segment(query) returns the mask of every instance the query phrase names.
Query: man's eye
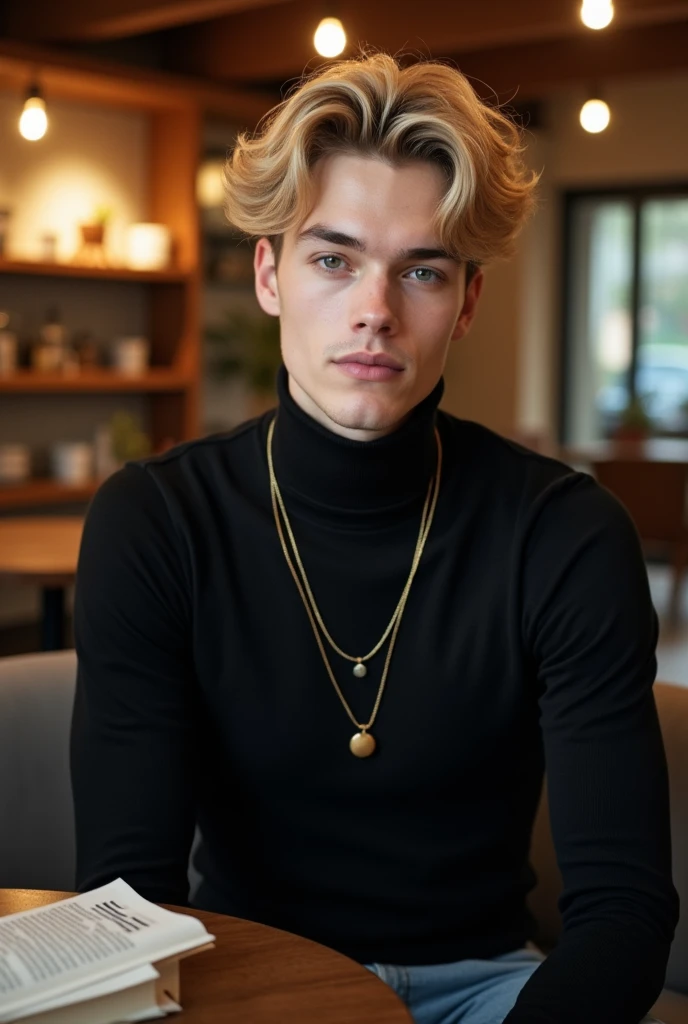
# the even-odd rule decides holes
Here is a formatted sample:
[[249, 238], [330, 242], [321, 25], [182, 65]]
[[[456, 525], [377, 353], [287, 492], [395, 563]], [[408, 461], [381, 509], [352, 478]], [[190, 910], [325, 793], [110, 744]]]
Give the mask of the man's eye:
[[340, 270], [343, 263], [342, 257], [331, 255], [329, 256], [321, 257], [319, 261], [327, 270]]
[[414, 268], [411, 273], [416, 276], [416, 280], [424, 283], [433, 281], [439, 279], [439, 274], [430, 268], [422, 267]]

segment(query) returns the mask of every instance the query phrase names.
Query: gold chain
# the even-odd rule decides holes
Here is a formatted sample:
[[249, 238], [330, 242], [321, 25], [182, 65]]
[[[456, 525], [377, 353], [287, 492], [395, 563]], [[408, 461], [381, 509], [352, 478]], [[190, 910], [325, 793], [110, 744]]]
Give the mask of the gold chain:
[[[306, 610], [313, 632], [330, 679], [349, 718], [355, 726], [364, 733], [371, 729], [379, 709], [402, 616], [433, 520], [440, 488], [442, 459], [442, 449], [439, 433], [435, 428], [437, 451], [437, 466], [436, 473], [430, 482], [424, 506], [419, 534], [410, 573], [396, 609], [382, 639], [365, 659], [352, 657], [341, 651], [330, 637], [324, 625], [311, 590], [276, 479], [272, 455], [272, 441], [276, 419], [276, 415], [270, 423], [267, 442], [267, 450], [272, 506], [277, 530], [284, 556]], [[330, 664], [318, 628], [318, 624], [334, 649], [348, 660], [360, 662], [370, 657], [378, 651], [391, 631], [391, 638], [374, 707], [369, 722], [364, 724], [357, 721], [341, 691]], [[296, 571], [288, 550], [280, 518], [280, 511], [284, 519], [289, 538], [302, 579]]]
[[[315, 618], [325, 638], [336, 653], [350, 662], [363, 663], [371, 659], [381, 648], [389, 636], [408, 596], [421, 556], [428, 523], [427, 519], [435, 478], [431, 478], [421, 518], [421, 522], [413, 557], [411, 570], [402, 594], [388, 625], [379, 641], [365, 656], [350, 656], [338, 646], [330, 634], [319, 611], [309, 584], [306, 572], [300, 557], [281, 493], [275, 476], [271, 450], [273, 429], [276, 417], [274, 417], [269, 430], [268, 447], [268, 458], [271, 488], [275, 493], [280, 510], [285, 523], [289, 539], [305, 590]], [[436, 431], [436, 440], [438, 448], [438, 466], [441, 456], [441, 444]]]

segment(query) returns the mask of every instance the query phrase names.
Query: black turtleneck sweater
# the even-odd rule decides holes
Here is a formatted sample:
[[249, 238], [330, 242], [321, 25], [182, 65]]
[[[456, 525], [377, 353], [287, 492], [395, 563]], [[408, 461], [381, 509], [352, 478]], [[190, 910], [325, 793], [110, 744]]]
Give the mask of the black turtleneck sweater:
[[[187, 860], [196, 820], [204, 838], [196, 860], [204, 879], [195, 905], [277, 926], [320, 941], [364, 962], [424, 964], [493, 956], [520, 947], [534, 933], [524, 899], [534, 880], [526, 858], [545, 765], [554, 838], [564, 879], [562, 939], [523, 990], [507, 1022], [637, 1024], [661, 989], [678, 907], [671, 881], [666, 767], [652, 693], [657, 626], [636, 533], [621, 506], [588, 476], [510, 443], [481, 426], [437, 411], [441, 383], [395, 434], [372, 442], [353, 442], [330, 433], [295, 406], [282, 370], [274, 445], [275, 469], [314, 595], [333, 638], [349, 654], [367, 653], [388, 624], [409, 572], [427, 486], [436, 464], [435, 422], [442, 438], [445, 465], [435, 519], [406, 608], [374, 732], [379, 747], [372, 757], [358, 760], [348, 751], [353, 728], [333, 688], [278, 541], [269, 495], [265, 439], [272, 414], [126, 467], [103, 484], [89, 509], [80, 558], [74, 615], [79, 666], [72, 749], [80, 889], [88, 889], [120, 875], [152, 901], [182, 904], [188, 899]], [[358, 680], [349, 663], [332, 653], [335, 675], [359, 722], [370, 718], [387, 646]]]

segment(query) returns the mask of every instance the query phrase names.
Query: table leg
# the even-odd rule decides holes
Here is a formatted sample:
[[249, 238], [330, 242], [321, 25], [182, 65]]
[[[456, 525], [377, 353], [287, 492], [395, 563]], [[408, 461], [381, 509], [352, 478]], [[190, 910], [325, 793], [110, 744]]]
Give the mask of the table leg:
[[44, 587], [42, 591], [42, 650], [58, 650], [64, 648], [64, 601], [65, 591], [63, 587]]

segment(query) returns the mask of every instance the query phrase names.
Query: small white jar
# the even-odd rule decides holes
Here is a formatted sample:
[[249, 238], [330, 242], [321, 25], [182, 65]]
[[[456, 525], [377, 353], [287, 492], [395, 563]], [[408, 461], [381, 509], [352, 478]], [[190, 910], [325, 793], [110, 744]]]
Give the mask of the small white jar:
[[83, 442], [62, 442], [53, 446], [51, 453], [51, 466], [53, 478], [62, 483], [76, 485], [87, 483], [92, 480], [94, 473], [94, 452], [93, 445]]
[[145, 374], [149, 368], [150, 346], [148, 339], [141, 337], [122, 337], [116, 340], [113, 347], [112, 359], [113, 365], [117, 372], [129, 376], [140, 376]]

